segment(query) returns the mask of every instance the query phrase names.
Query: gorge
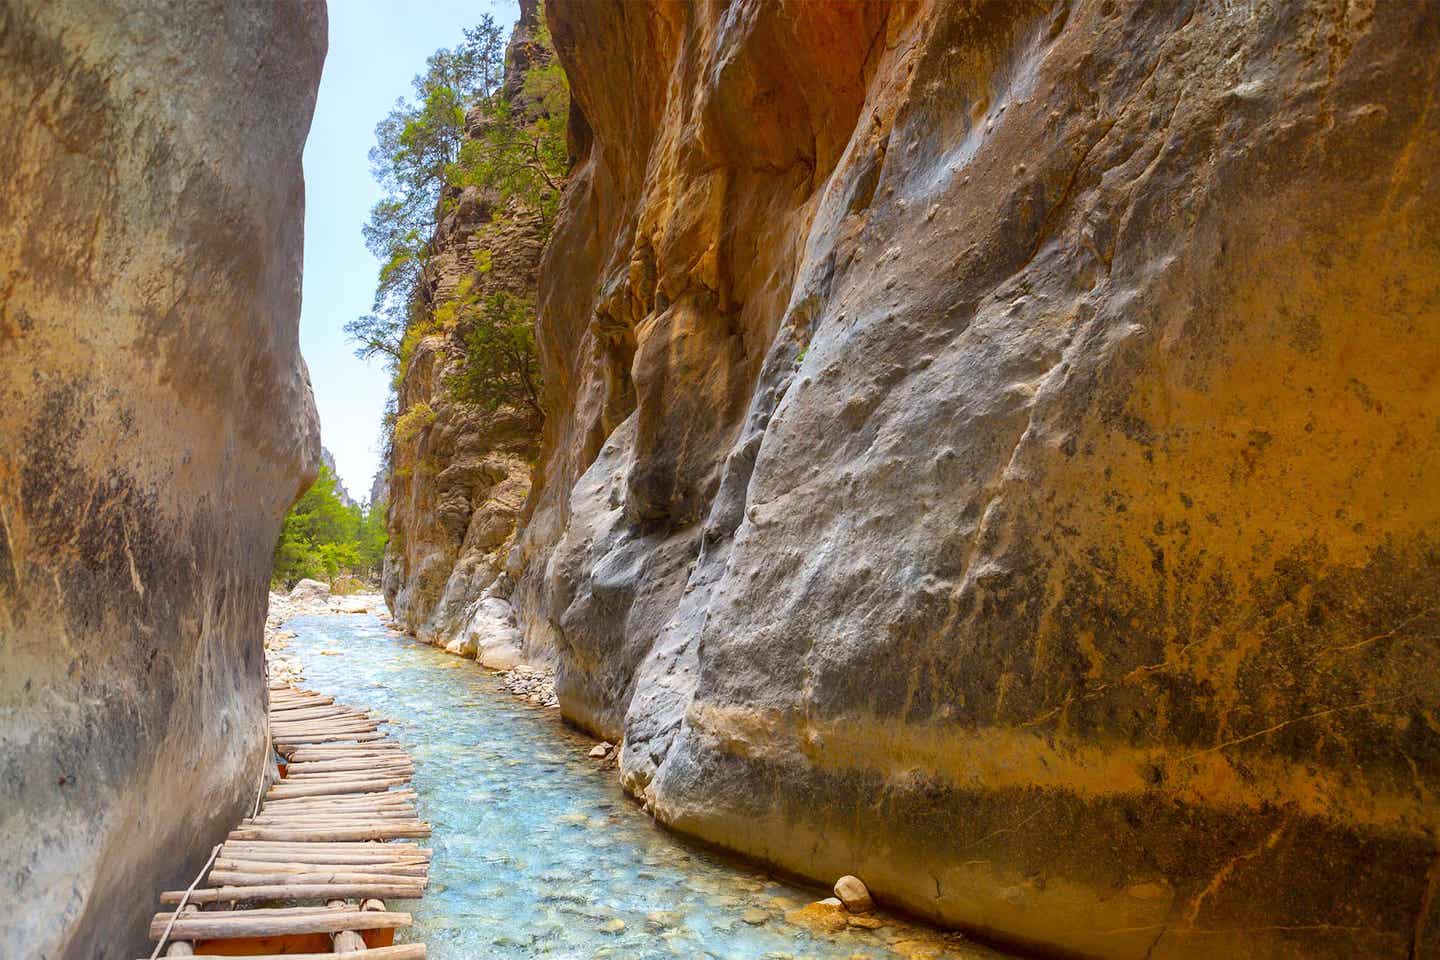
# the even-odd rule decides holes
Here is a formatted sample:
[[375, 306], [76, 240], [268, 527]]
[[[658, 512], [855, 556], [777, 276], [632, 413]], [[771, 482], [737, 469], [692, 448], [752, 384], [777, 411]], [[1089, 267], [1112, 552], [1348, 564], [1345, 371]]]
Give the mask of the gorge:
[[[1440, 106], [1440, 6], [1380, 0], [891, 0], [887, 2], [522, 0], [497, 85], [461, 111], [463, 138], [418, 251], [393, 356], [395, 409], [374, 501], [387, 499], [383, 592], [397, 629], [489, 668], [545, 671], [566, 722], [619, 748], [614, 778], [662, 826], [784, 876], [825, 884], [858, 874], [882, 906], [1024, 955], [1082, 957], [1440, 958]], [[263, 765], [263, 596], [282, 514], [319, 468], [320, 438], [297, 336], [302, 149], [325, 47], [324, 5], [161, 0], [115, 4], [0, 4], [1, 92], [19, 126], [0, 147], [6, 257], [0, 279], [0, 827], [0, 874], [20, 898], [0, 937], [34, 957], [124, 956], [149, 904], [126, 887], [174, 885], [155, 849], [203, 850], [252, 797]], [[521, 355], [506, 392], [483, 392], [468, 377], [488, 323]], [[535, 140], [525, 190], [485, 164], [506, 123]], [[214, 32], [164, 29], [180, 20], [221, 24]]]

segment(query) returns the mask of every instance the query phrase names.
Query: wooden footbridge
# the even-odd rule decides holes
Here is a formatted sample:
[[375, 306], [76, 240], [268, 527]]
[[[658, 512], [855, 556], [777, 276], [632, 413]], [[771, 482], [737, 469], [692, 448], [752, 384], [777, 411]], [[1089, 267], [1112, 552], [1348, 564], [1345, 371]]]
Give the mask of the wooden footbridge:
[[411, 925], [410, 914], [387, 910], [385, 899], [418, 900], [427, 881], [430, 852], [412, 841], [430, 835], [429, 825], [418, 820], [409, 783], [414, 763], [397, 743], [378, 730], [383, 721], [320, 694], [272, 683], [270, 687], [270, 734], [282, 774], [253, 812], [213, 850], [209, 862], [188, 890], [163, 892], [159, 900], [171, 908], [154, 916], [149, 935], [158, 943], [151, 960], [158, 956], [204, 958], [246, 956], [280, 960], [303, 960], [342, 955], [348, 960], [425, 960], [424, 944], [393, 945], [395, 929]]

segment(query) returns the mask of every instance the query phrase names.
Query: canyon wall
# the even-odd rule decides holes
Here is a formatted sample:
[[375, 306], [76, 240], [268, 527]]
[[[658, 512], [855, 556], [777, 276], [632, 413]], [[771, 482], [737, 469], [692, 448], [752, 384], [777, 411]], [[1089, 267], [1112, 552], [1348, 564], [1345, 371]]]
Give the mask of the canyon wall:
[[1091, 957], [1440, 957], [1440, 715], [1440, 489], [1440, 6], [1272, 0], [1209, 2], [638, 3], [547, 0], [546, 13], [572, 88], [573, 179], [541, 269], [539, 336], [546, 390], [542, 457], [510, 567], [527, 657], [556, 662], [561, 709], [578, 724], [622, 744], [622, 779], [662, 823], [816, 879], [858, 873], [885, 903], [1010, 944]]
[[[508, 602], [511, 586], [504, 569], [539, 452], [540, 410], [510, 402], [491, 409], [459, 397], [453, 383], [467, 363], [466, 328], [453, 304], [503, 294], [533, 303], [546, 227], [539, 212], [519, 199], [503, 197], [497, 189], [445, 186], [440, 199], [441, 214], [420, 281], [418, 318], [409, 328], [396, 389], [397, 420], [387, 460], [387, 546], [382, 577], [384, 594], [397, 624], [417, 638], [502, 669], [518, 663], [520, 638]], [[521, 80], [527, 68], [549, 62], [534, 0], [525, 0], [506, 52], [504, 91], [517, 115], [535, 109], [525, 98]], [[473, 141], [492, 120], [483, 104], [467, 113], [466, 137]]]
[[0, 4], [0, 101], [9, 128], [0, 141], [0, 884], [6, 895], [0, 953], [16, 958], [131, 958], [150, 952], [144, 933], [159, 890], [185, 888], [221, 836], [253, 803], [267, 759], [262, 635], [271, 555], [283, 512], [314, 475], [319, 451], [318, 426], [297, 338], [304, 201], [301, 159], [326, 46], [324, 3], [259, 4], [216, 0], [143, 0], [135, 2], [8, 0]]

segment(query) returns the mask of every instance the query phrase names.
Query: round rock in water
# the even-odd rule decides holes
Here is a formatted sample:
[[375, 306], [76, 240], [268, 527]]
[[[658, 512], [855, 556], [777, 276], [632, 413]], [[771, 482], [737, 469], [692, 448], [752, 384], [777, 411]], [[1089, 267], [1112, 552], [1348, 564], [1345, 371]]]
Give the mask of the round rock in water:
[[834, 887], [834, 893], [848, 911], [855, 913], [864, 913], [873, 909], [874, 903], [864, 883], [856, 877], [849, 875], [839, 878]]

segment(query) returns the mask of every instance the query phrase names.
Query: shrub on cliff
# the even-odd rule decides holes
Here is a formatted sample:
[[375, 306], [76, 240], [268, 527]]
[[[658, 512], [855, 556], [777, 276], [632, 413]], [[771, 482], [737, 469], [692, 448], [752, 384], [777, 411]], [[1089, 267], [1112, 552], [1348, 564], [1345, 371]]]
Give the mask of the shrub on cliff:
[[420, 432], [434, 423], [436, 415], [428, 403], [422, 401], [415, 404], [396, 420], [394, 430], [394, 439], [401, 443], [407, 442], [415, 438]]
[[453, 398], [492, 410], [507, 404], [524, 405], [543, 417], [539, 396], [540, 372], [535, 347], [533, 305], [528, 299], [497, 291], [480, 298], [473, 295], [456, 302], [456, 320], [465, 353], [465, 361], [458, 372], [447, 379], [446, 386]]

